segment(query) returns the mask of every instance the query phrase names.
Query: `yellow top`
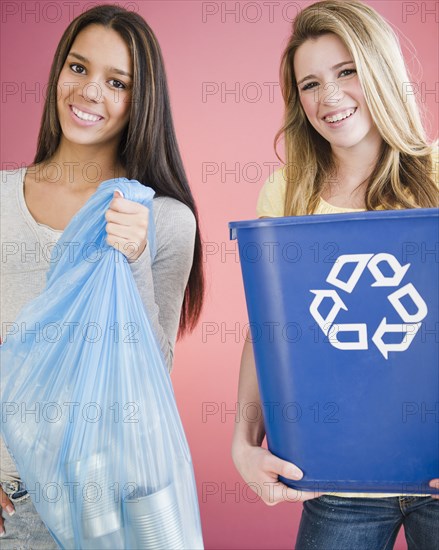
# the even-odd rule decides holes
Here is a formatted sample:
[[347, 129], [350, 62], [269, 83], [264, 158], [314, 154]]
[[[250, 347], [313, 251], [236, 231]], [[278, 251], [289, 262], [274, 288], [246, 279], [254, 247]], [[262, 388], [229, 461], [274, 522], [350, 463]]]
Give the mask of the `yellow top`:
[[[257, 213], [258, 217], [280, 217], [284, 216], [284, 206], [286, 190], [286, 183], [283, 173], [283, 169], [279, 169], [270, 176], [266, 181], [260, 193], [257, 204]], [[333, 206], [321, 198], [314, 214], [336, 214], [346, 212], [364, 211], [361, 209], [353, 209]], [[439, 148], [434, 151], [432, 158], [432, 164], [434, 179], [439, 188]]]
[[[258, 217], [280, 217], [284, 216], [284, 205], [286, 189], [286, 182], [283, 175], [283, 170], [279, 169], [270, 176], [266, 181], [260, 193], [257, 204], [257, 213]], [[314, 214], [337, 214], [349, 212], [363, 211], [363, 209], [355, 209], [333, 206], [321, 198]], [[399, 496], [402, 493], [332, 493], [334, 496], [358, 498], [379, 498]], [[439, 186], [439, 150], [433, 154], [433, 171], [437, 185]], [[414, 494], [410, 496], [425, 496], [425, 494]]]

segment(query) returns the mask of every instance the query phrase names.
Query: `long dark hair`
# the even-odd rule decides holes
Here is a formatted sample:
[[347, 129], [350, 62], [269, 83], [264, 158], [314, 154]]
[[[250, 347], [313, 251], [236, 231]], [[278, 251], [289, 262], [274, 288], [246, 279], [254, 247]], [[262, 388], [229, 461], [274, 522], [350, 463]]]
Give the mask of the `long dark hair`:
[[149, 26], [140, 15], [114, 5], [99, 5], [85, 12], [72, 21], [64, 33], [58, 45], [50, 73], [48, 90], [43, 113], [34, 163], [38, 164], [51, 158], [59, 146], [61, 135], [61, 129], [57, 112], [57, 83], [66, 58], [77, 35], [86, 27], [92, 24], [98, 24], [116, 31], [128, 45], [133, 61], [133, 83], [129, 122], [121, 138], [118, 151], [118, 157], [129, 179], [134, 179], [153, 188], [157, 195], [175, 198], [189, 207], [195, 216], [197, 224], [193, 262], [185, 293], [179, 324], [179, 336], [194, 329], [200, 315], [204, 296], [204, 277], [202, 261], [202, 249], [197, 210], [187, 179], [178, 147], [173, 124], [163, 58], [157, 40]]

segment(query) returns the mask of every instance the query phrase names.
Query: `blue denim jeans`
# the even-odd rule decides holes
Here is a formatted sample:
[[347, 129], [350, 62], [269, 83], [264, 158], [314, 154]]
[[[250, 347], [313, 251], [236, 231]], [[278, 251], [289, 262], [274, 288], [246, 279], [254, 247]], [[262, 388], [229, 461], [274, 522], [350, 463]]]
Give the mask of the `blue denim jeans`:
[[2, 487], [9, 497], [15, 508], [16, 512], [12, 517], [3, 511], [4, 525], [6, 535], [0, 538], [0, 550], [57, 550], [58, 547], [45, 525], [40, 518], [29, 496], [22, 483], [13, 483], [2, 483]]
[[439, 501], [429, 497], [406, 496], [385, 498], [345, 498], [327, 495], [304, 502], [302, 515], [295, 550], [392, 550], [400, 527], [404, 525], [405, 535], [408, 545], [408, 550], [439, 550]]

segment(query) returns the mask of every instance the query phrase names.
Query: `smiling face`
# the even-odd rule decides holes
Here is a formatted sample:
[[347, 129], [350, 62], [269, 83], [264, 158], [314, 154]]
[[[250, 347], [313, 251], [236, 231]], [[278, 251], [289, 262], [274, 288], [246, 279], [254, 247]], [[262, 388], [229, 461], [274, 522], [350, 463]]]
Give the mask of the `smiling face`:
[[99, 145], [116, 148], [129, 119], [132, 83], [132, 61], [127, 45], [118, 33], [101, 25], [92, 24], [81, 31], [77, 36], [70, 50], [60, 74], [58, 82], [57, 105], [58, 114], [64, 141], [82, 145]]
[[377, 143], [381, 142], [381, 137], [373, 121], [364, 96], [352, 57], [344, 44], [339, 37], [333, 34], [327, 34], [314, 38], [308, 39], [297, 49], [294, 59], [294, 71], [299, 91], [300, 100], [305, 113], [310, 123], [320, 135], [330, 143], [334, 152], [339, 148], [370, 147], [376, 149]]

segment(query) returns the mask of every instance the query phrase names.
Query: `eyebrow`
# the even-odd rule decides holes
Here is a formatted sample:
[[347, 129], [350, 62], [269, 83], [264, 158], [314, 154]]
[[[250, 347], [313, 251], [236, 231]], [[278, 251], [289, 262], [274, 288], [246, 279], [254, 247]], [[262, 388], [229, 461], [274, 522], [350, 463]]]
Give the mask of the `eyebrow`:
[[[347, 61], [339, 63], [335, 65], [331, 68], [331, 70], [335, 70], [345, 65], [355, 63], [351, 60], [349, 61]], [[319, 78], [315, 75], [312, 74], [308, 75], [302, 79], [296, 84], [300, 85], [303, 82], [309, 79], [314, 78]]]
[[[132, 79], [132, 75], [129, 73], [115, 67], [111, 67], [107, 66], [106, 69], [110, 71], [121, 75], [126, 76]], [[72, 56], [85, 63], [89, 63], [89, 60], [83, 56], [77, 53], [73, 52], [69, 52], [68, 56], [69, 55]]]

